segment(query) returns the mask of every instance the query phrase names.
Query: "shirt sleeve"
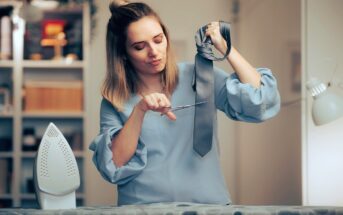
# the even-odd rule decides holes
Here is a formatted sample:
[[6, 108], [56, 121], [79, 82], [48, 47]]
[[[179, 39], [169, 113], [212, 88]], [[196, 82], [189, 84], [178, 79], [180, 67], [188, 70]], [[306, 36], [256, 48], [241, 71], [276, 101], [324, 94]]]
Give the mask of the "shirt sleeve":
[[234, 120], [250, 122], [260, 122], [271, 118], [279, 112], [280, 108], [280, 96], [277, 87], [277, 82], [270, 69], [264, 68], [258, 68], [257, 70], [261, 75], [261, 84], [259, 88], [256, 88], [249, 84], [241, 83], [236, 73], [229, 75], [223, 71], [215, 67], [215, 97], [216, 107]]
[[139, 140], [136, 151], [133, 157], [129, 161], [128, 163], [118, 168], [114, 163], [112, 159], [113, 157], [111, 149], [111, 141], [114, 136], [120, 131], [124, 123], [121, 119], [118, 112], [114, 108], [111, 103], [104, 99], [103, 99], [101, 104], [100, 115], [100, 133], [93, 141], [88, 148], [94, 152], [92, 160], [98, 170], [102, 176], [108, 181], [112, 183], [120, 185], [124, 184], [128, 182], [134, 178], [143, 170], [146, 165], [147, 161], [147, 153], [145, 145]]

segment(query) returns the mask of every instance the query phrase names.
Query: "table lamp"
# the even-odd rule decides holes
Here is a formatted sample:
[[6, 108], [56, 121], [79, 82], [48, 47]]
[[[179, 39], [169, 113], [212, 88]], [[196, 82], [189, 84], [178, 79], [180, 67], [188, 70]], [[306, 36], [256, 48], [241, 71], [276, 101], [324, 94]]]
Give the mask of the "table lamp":
[[307, 88], [311, 93], [313, 98], [312, 109], [312, 117], [315, 125], [320, 126], [318, 125], [323, 125], [338, 119], [343, 116], [343, 98], [331, 91], [331, 89], [327, 87], [324, 83], [315, 78], [311, 78], [307, 83]]

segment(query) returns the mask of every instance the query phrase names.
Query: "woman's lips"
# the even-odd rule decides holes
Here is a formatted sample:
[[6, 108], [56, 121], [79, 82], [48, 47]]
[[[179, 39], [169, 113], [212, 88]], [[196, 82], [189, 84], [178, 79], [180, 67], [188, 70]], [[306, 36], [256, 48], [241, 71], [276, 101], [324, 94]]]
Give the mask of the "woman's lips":
[[161, 60], [161, 59], [157, 60], [154, 60], [148, 63], [151, 65], [154, 66], [158, 66], [160, 64]]

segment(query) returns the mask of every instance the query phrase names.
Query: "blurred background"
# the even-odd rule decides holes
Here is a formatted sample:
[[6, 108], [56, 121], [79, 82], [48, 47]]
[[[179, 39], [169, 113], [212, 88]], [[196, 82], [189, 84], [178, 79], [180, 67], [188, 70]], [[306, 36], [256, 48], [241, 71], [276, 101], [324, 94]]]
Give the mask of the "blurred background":
[[[234, 204], [259, 205], [343, 205], [343, 119], [321, 126], [314, 126], [311, 115], [312, 99], [304, 84], [313, 76], [326, 83], [330, 82], [333, 90], [342, 96], [343, 66], [343, 31], [341, 27], [343, 2], [339, 0], [199, 0], [143, 0], [157, 11], [168, 28], [179, 61], [193, 61], [196, 52], [194, 34], [200, 27], [212, 21], [221, 20], [231, 23], [232, 44], [254, 67], [269, 67], [277, 79], [282, 101], [281, 111], [277, 116], [263, 123], [257, 124], [232, 121], [218, 112], [221, 164]], [[20, 1], [0, 0], [1, 35], [0, 58], [0, 207], [36, 207], [36, 201], [33, 193], [32, 168], [35, 155], [40, 139], [49, 122], [53, 121], [64, 133], [76, 156], [81, 176], [81, 186], [77, 191], [77, 206], [112, 205], [116, 203], [116, 187], [102, 179], [91, 161], [92, 154], [88, 146], [99, 130], [100, 87], [106, 71], [105, 38], [107, 22], [110, 16], [108, 7], [110, 0]], [[233, 72], [227, 61], [215, 64], [229, 73]]]

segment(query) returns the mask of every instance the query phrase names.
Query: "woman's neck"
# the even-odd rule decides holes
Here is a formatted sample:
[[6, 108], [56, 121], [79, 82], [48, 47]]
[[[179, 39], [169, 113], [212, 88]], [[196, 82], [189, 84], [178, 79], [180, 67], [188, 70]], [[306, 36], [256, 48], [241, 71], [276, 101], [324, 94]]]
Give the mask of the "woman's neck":
[[139, 93], [143, 95], [145, 95], [153, 93], [162, 93], [164, 90], [161, 79], [161, 75], [159, 74], [153, 74], [155, 75], [150, 75], [140, 76], [141, 83], [139, 87]]

